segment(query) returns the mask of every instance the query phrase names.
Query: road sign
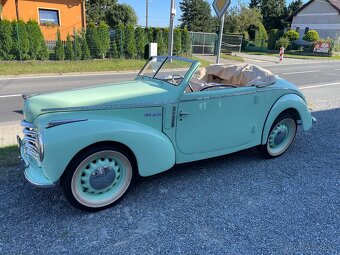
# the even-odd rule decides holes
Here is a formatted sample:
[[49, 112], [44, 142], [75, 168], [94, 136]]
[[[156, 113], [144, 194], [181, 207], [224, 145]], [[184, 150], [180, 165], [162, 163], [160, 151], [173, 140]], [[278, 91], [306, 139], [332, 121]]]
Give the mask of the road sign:
[[214, 8], [217, 15], [220, 19], [223, 17], [231, 3], [231, 0], [214, 0], [213, 5]]

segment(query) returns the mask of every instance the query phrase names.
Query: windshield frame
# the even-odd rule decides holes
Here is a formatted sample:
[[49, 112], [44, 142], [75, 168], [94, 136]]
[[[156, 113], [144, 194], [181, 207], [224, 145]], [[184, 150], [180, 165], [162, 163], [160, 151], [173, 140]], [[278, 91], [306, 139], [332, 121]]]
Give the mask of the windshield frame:
[[[157, 75], [164, 65], [169, 59], [173, 60], [177, 60], [189, 63], [191, 63], [190, 67], [187, 70], [183, 77], [186, 77], [190, 71], [198, 61], [185, 58], [176, 56], [152, 56], [154, 57], [150, 57], [146, 63], [138, 74], [138, 77], [144, 77], [161, 81], [176, 87], [180, 86], [185, 79], [182, 80], [180, 84], [176, 85], [165, 80], [156, 78]], [[152, 60], [156, 58], [161, 58], [159, 57], [164, 57], [164, 59], [162, 63], [161, 63], [159, 67], [156, 71], [153, 76], [144, 75], [142, 74], [146, 69], [149, 65]]]

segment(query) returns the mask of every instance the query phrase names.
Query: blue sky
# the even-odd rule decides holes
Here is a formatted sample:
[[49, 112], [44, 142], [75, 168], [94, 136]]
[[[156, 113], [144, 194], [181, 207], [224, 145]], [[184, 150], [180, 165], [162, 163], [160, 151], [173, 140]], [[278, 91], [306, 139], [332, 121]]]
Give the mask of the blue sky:
[[[157, 26], [164, 27], [169, 26], [170, 2], [170, 0], [149, 0], [149, 26]], [[139, 25], [145, 26], [146, 6], [146, 0], [118, 0], [119, 3], [125, 3], [130, 5], [134, 8], [136, 12], [138, 17], [138, 21]], [[176, 0], [176, 6], [177, 12], [175, 25], [179, 24], [178, 20], [181, 14], [180, 12], [179, 5], [180, 0]], [[234, 0], [231, 4], [236, 4], [238, 0]], [[248, 3], [249, 1], [244, 0], [243, 3]], [[208, 0], [211, 4], [214, 0]], [[287, 3], [291, 2], [293, 0], [287, 0]], [[306, 2], [306, 0], [303, 1]]]

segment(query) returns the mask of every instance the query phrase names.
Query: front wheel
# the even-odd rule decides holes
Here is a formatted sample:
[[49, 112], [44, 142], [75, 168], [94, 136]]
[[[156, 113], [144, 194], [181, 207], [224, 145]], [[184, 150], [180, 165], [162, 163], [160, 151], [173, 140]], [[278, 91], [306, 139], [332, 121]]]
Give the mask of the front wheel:
[[131, 156], [125, 151], [119, 148], [115, 148], [110, 146], [99, 146], [90, 149], [74, 159], [67, 168], [61, 181], [62, 186], [65, 196], [70, 203], [77, 208], [88, 211], [98, 211], [112, 206], [118, 202], [127, 192], [133, 180], [133, 164], [131, 160]]
[[282, 155], [290, 146], [294, 140], [296, 135], [297, 129], [297, 122], [295, 117], [288, 113], [279, 116], [275, 121], [269, 133], [266, 144], [260, 146], [261, 151], [264, 157], [269, 158], [274, 158]]

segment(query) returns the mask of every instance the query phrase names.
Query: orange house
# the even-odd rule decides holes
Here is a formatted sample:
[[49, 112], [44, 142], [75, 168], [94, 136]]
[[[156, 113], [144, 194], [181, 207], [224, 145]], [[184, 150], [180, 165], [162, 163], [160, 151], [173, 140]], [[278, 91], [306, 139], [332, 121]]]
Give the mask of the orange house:
[[36, 20], [39, 24], [46, 40], [56, 40], [57, 29], [59, 29], [61, 33], [61, 39], [65, 40], [68, 33], [71, 35], [76, 31], [80, 30], [86, 26], [85, 5], [85, 0], [0, 0], [2, 7], [1, 19], [14, 20], [22, 20], [26, 22], [29, 20]]

